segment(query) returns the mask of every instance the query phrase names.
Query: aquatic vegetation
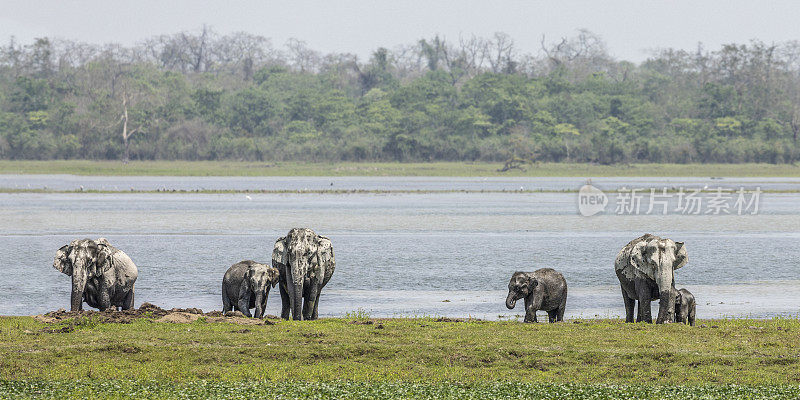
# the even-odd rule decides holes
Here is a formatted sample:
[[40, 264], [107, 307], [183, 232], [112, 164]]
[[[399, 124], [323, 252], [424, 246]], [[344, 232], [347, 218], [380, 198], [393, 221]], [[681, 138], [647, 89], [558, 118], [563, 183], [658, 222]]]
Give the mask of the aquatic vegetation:
[[338, 381], [325, 383], [245, 381], [211, 381], [205, 380], [182, 382], [114, 380], [79, 380], [70, 381], [0, 381], [0, 399], [37, 398], [115, 398], [158, 399], [249, 399], [253, 398], [374, 399], [521, 399], [550, 399], [554, 398], [591, 399], [623, 398], [632, 400], [643, 399], [680, 399], [684, 400], [718, 398], [757, 399], [794, 399], [800, 396], [800, 386], [794, 385], [781, 386], [713, 385], [691, 386], [540, 384], [509, 382], [488, 382], [465, 384], [455, 382], [435, 383], [415, 383], [405, 382], [379, 383]]

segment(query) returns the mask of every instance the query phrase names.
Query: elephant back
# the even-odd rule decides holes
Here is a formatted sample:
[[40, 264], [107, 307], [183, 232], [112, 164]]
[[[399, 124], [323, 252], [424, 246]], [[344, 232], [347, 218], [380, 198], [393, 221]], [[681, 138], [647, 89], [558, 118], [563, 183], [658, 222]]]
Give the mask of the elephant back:
[[107, 269], [115, 271], [118, 277], [127, 276], [129, 281], [134, 282], [138, 276], [138, 268], [127, 254], [121, 250], [114, 248], [114, 251], [109, 255], [108, 260], [110, 267]]

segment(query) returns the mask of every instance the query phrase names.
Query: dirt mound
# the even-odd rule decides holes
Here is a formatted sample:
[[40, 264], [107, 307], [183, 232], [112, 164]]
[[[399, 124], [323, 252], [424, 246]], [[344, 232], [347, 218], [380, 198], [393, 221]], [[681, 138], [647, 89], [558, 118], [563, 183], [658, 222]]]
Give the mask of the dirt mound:
[[[71, 332], [75, 326], [102, 323], [130, 323], [138, 319], [146, 319], [157, 322], [188, 323], [202, 319], [206, 322], [224, 322], [245, 325], [271, 325], [275, 322], [245, 317], [242, 313], [237, 311], [229, 312], [224, 315], [221, 311], [213, 311], [206, 313], [197, 308], [175, 308], [167, 310], [145, 301], [138, 309], [130, 310], [112, 310], [102, 311], [86, 310], [74, 312], [61, 309], [32, 317], [37, 320], [46, 323], [66, 323], [69, 328], [48, 329], [46, 333], [62, 333]], [[267, 315], [267, 318], [276, 317]]]
[[223, 322], [232, 323], [240, 325], [273, 325], [275, 322], [253, 318], [248, 318], [239, 312], [235, 312], [240, 315], [230, 315], [233, 314], [228, 312], [229, 316], [208, 316], [201, 314], [182, 312], [172, 312], [156, 320], [156, 322], [179, 323], [188, 323], [197, 321], [202, 319], [204, 322], [215, 323]]
[[465, 318], [454, 318], [444, 317], [440, 317], [434, 321], [439, 322], [471, 322], [482, 321], [481, 319], [473, 318], [463, 319]]

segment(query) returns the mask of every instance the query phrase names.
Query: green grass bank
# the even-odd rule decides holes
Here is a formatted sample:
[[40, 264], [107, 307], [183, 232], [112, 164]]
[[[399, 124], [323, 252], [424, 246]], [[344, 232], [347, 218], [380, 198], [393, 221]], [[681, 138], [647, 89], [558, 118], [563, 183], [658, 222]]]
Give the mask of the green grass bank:
[[700, 320], [698, 326], [631, 324], [608, 320], [577, 320], [556, 324], [525, 324], [515, 321], [457, 321], [428, 318], [389, 319], [337, 318], [301, 322], [272, 320], [266, 325], [241, 325], [200, 320], [189, 323], [167, 323], [144, 317], [129, 323], [101, 323], [89, 316], [56, 323], [42, 323], [30, 317], [0, 317], [0, 398], [347, 398], [351, 399], [394, 398], [462, 399], [467, 398], [682, 398], [799, 398], [800, 390], [800, 319], [748, 320]]
[[372, 320], [364, 319], [326, 319], [300, 322], [275, 320], [273, 325], [241, 325], [204, 322], [203, 318], [193, 323], [164, 323], [142, 318], [131, 323], [98, 323], [89, 318], [70, 322], [71, 329], [59, 329], [67, 323], [44, 324], [29, 317], [1, 317], [0, 322], [0, 372], [5, 380], [142, 379], [184, 381], [203, 379], [330, 382], [342, 380], [360, 382], [476, 382], [515, 380], [532, 383], [609, 384], [800, 384], [800, 319], [699, 321], [698, 326], [627, 324], [616, 321], [580, 320], [557, 324], [525, 324], [514, 321], [484, 321], [444, 322], [429, 318]]
[[505, 172], [497, 172], [502, 163], [474, 163], [452, 162], [417, 163], [324, 163], [205, 161], [137, 161], [126, 164], [116, 161], [60, 160], [52, 161], [15, 161], [1, 160], [0, 165], [0, 174], [56, 174], [142, 176], [435, 176], [526, 177], [622, 177], [629, 176], [720, 177], [800, 177], [800, 166], [789, 164], [632, 164], [608, 165], [565, 163], [543, 163], [526, 166], [524, 171], [516, 169]]

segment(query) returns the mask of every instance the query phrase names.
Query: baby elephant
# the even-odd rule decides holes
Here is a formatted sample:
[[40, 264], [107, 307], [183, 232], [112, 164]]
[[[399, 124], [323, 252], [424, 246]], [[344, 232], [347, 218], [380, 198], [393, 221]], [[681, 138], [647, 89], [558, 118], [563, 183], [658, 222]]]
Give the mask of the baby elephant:
[[509, 291], [506, 301], [507, 309], [513, 309], [517, 300], [523, 297], [525, 305], [525, 317], [524, 322], [537, 322], [536, 311], [542, 310], [548, 313], [550, 323], [563, 320], [567, 296], [567, 284], [562, 274], [550, 268], [544, 268], [531, 272], [514, 272], [508, 285]]
[[695, 298], [691, 292], [684, 288], [677, 291], [677, 293], [675, 308], [675, 322], [680, 323], [688, 324], [691, 326], [695, 326], [696, 303]]
[[222, 290], [223, 313], [236, 309], [251, 318], [250, 308], [255, 308], [255, 318], [262, 318], [265, 309], [270, 288], [278, 284], [279, 272], [276, 268], [250, 260], [237, 262], [229, 268], [223, 277]]

